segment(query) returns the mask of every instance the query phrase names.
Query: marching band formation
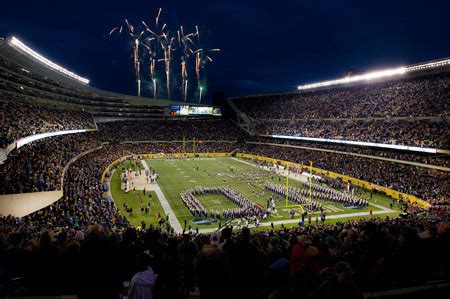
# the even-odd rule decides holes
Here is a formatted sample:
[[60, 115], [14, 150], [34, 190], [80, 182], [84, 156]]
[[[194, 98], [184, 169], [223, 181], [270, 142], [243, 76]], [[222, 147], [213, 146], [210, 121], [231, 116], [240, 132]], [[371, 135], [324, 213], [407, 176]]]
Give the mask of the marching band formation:
[[[318, 185], [313, 183], [311, 189], [313, 189], [312, 196], [320, 200], [329, 201], [340, 203], [347, 207], [351, 206], [359, 208], [365, 208], [369, 205], [368, 201], [346, 193], [337, 190], [327, 186]], [[309, 189], [310, 187], [310, 183], [305, 181], [301, 183]]]
[[[210, 218], [220, 220], [222, 216], [225, 219], [230, 219], [246, 217], [257, 216], [264, 212], [262, 208], [258, 205], [243, 195], [228, 186], [221, 186], [223, 187], [201, 188], [192, 188], [182, 193], [181, 198], [183, 202], [193, 215], [199, 217], [206, 217], [210, 216]], [[224, 196], [230, 201], [240, 207], [239, 208], [231, 209], [226, 209], [222, 211], [215, 211], [211, 209], [208, 213], [207, 209], [201, 204], [196, 195], [205, 195], [207, 194], [221, 194]]]
[[[352, 206], [358, 208], [364, 208], [370, 205], [368, 201], [336, 190], [329, 187], [313, 184], [312, 185], [312, 197], [319, 200], [340, 203], [347, 207]], [[304, 186], [309, 189], [301, 189], [294, 187], [288, 187], [288, 199], [297, 204], [302, 204], [307, 210], [316, 211], [322, 209], [322, 204], [314, 200], [310, 200], [310, 189], [309, 191], [310, 183], [308, 182], [302, 182]], [[284, 185], [271, 183], [265, 183], [265, 189], [283, 196], [286, 196], [286, 188]]]
[[[182, 193], [181, 198], [183, 202], [193, 215], [197, 217], [221, 220], [222, 218], [226, 220], [238, 219], [238, 227], [242, 219], [246, 219], [247, 223], [251, 222], [251, 218], [254, 218], [255, 224], [259, 223], [258, 217], [262, 217], [264, 221], [276, 208], [275, 202], [273, 197], [267, 201], [267, 205], [266, 210], [261, 206], [255, 203], [248, 198], [228, 186], [221, 187], [197, 188], [192, 188]], [[288, 199], [296, 204], [301, 204], [306, 210], [313, 211], [324, 211], [323, 206], [318, 200], [335, 202], [340, 203], [347, 207], [364, 208], [369, 205], [368, 201], [336, 190], [326, 186], [312, 184], [312, 195], [315, 200], [310, 200], [309, 182], [302, 182], [307, 189], [302, 189], [294, 187], [288, 187]], [[221, 211], [212, 209], [209, 211], [204, 207], [196, 196], [199, 195], [206, 195], [208, 194], [221, 194], [240, 208], [232, 209], [225, 209]], [[286, 188], [283, 184], [265, 183], [265, 189], [269, 191], [282, 196], [286, 196]]]

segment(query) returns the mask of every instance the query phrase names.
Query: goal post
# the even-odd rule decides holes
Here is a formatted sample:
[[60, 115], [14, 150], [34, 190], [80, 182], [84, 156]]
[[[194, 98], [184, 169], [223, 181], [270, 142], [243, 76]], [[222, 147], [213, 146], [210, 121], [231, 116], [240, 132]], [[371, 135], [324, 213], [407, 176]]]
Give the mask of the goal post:
[[287, 168], [286, 179], [286, 188], [285, 207], [288, 208], [300, 208], [302, 214], [305, 212], [303, 206], [304, 205], [298, 204], [289, 204], [289, 166], [287, 163], [286, 170]]

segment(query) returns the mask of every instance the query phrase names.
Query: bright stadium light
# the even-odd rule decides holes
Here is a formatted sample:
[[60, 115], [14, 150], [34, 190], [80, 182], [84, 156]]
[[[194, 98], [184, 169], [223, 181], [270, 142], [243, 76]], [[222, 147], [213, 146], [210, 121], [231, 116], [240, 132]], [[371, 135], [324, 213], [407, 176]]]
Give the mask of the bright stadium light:
[[341, 84], [347, 83], [351, 83], [360, 81], [376, 79], [393, 76], [397, 75], [401, 75], [406, 73], [407, 67], [399, 67], [399, 68], [384, 70], [380, 71], [372, 72], [365, 74], [348, 77], [343, 78], [335, 80], [325, 81], [317, 83], [310, 84], [298, 86], [298, 90], [304, 90]]
[[305, 90], [342, 84], [382, 78], [395, 76], [399, 76], [409, 72], [417, 71], [450, 65], [450, 59], [440, 59], [442, 60], [435, 61], [414, 65], [407, 67], [401, 67], [372, 72], [360, 75], [346, 77], [339, 79], [309, 84], [303, 85], [298, 86], [298, 90]]
[[19, 139], [16, 143], [16, 147], [17, 149], [25, 145], [34, 141], [42, 139], [51, 137], [64, 135], [71, 134], [83, 133], [92, 130], [82, 129], [78, 129], [74, 130], [70, 130], [60, 131], [50, 132], [32, 135]]
[[415, 65], [411, 66], [407, 68], [407, 72], [415, 71], [420, 70], [428, 69], [436, 67], [440, 67], [448, 65], [450, 65], [450, 59], [445, 59], [441, 60], [432, 62]]
[[8, 44], [13, 47], [25, 53], [47, 66], [67, 76], [80, 82], [85, 84], [89, 84], [89, 79], [84, 78], [58, 65], [48, 59], [44, 57], [27, 46], [14, 36], [8, 40]]

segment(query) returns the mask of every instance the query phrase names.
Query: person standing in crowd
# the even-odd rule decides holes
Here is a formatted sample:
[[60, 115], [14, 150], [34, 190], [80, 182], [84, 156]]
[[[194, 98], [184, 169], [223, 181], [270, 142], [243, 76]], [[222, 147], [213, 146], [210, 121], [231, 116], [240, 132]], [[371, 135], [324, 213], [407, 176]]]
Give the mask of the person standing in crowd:
[[243, 299], [252, 298], [260, 298], [261, 290], [261, 285], [263, 282], [264, 271], [266, 259], [261, 253], [250, 239], [250, 230], [245, 226], [241, 231], [241, 236], [230, 252], [230, 259], [232, 267], [233, 277], [233, 284], [239, 292], [233, 294], [234, 297]]
[[210, 245], [206, 244], [203, 247], [195, 261], [195, 272], [198, 285], [200, 292], [200, 299], [217, 298], [229, 298], [229, 289], [226, 287], [218, 291], [217, 284], [228, 286], [231, 281], [231, 269], [229, 265], [228, 257], [219, 247], [219, 236], [217, 233], [213, 233], [210, 238]]
[[128, 292], [128, 299], [153, 299], [153, 289], [155, 285], [155, 274], [153, 270], [150, 265], [150, 256], [146, 253], [142, 253], [137, 256], [137, 268], [138, 272], [131, 278], [130, 288]]
[[82, 269], [91, 269], [83, 274], [81, 278], [81, 283], [80, 298], [102, 298], [109, 297], [111, 298], [119, 292], [119, 280], [117, 271], [114, 270], [116, 266], [114, 262], [115, 258], [116, 250], [113, 245], [112, 240], [106, 237], [103, 231], [103, 227], [97, 224], [89, 226], [88, 235], [85, 241], [81, 244], [80, 259], [82, 262]]
[[300, 291], [306, 290], [310, 288], [311, 283], [310, 279], [311, 277], [310, 275], [312, 271], [312, 262], [307, 252], [308, 247], [311, 245], [311, 241], [310, 237], [306, 235], [303, 235], [298, 238], [298, 241], [295, 245], [292, 250], [290, 263], [291, 267], [291, 272], [294, 278], [294, 280], [298, 282], [297, 285]]
[[183, 282], [183, 289], [186, 296], [195, 291], [194, 276], [194, 261], [198, 254], [198, 248], [196, 243], [192, 242], [191, 237], [188, 233], [183, 235], [183, 240], [180, 244], [178, 248], [178, 253], [182, 268]]

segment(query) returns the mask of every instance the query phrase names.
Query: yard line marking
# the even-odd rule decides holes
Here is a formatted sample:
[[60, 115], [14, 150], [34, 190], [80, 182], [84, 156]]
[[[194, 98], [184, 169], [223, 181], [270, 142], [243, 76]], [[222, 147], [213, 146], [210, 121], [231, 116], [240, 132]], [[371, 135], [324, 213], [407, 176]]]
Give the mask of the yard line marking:
[[[182, 227], [177, 218], [176, 215], [172, 209], [161, 189], [157, 182], [154, 185], [154, 190], [157, 195], [157, 196], [166, 215], [169, 215], [169, 221], [172, 226], [176, 234], [182, 233], [183, 231]], [[141, 163], [145, 169], [145, 170], [149, 170], [149, 168], [145, 160], [141, 160]]]

